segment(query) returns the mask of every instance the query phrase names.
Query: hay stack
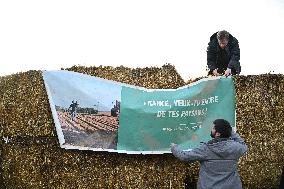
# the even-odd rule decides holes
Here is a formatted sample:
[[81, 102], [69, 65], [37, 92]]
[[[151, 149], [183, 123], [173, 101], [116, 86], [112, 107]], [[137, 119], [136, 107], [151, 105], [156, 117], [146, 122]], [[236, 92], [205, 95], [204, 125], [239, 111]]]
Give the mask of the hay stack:
[[118, 67], [104, 66], [94, 67], [74, 66], [65, 70], [78, 72], [106, 79], [120, 82], [147, 88], [154, 89], [168, 89], [177, 88], [186, 84], [181, 77], [177, 72], [174, 66], [166, 64], [161, 67], [162, 68], [154, 67], [139, 68], [133, 69], [122, 66]]
[[251, 188], [278, 188], [280, 181], [281, 171], [284, 164], [284, 144], [283, 140], [284, 134], [284, 75], [278, 75], [264, 74], [266, 75], [252, 76], [239, 76], [235, 78], [237, 118], [237, 125], [242, 137], [246, 140], [249, 148], [249, 153], [240, 161], [240, 173], [245, 185]]
[[[1, 176], [4, 188], [114, 188], [126, 188], [130, 187], [143, 188], [162, 188], [166, 186], [174, 188], [183, 188], [185, 178], [193, 174], [189, 172], [189, 166], [185, 163], [180, 162], [170, 155], [163, 155], [163, 162], [160, 155], [131, 155], [103, 152], [90, 152], [75, 150], [65, 150], [60, 148], [58, 143], [55, 129], [41, 73], [40, 71], [28, 71], [30, 72], [21, 73], [3, 77], [0, 83], [1, 90], [0, 95], [1, 102], [0, 107], [1, 129], [1, 163], [2, 167], [1, 172]], [[93, 67], [89, 68], [81, 67], [73, 67], [68, 70], [91, 74], [95, 76], [150, 88], [176, 88], [184, 85], [184, 82], [173, 66], [166, 65], [161, 68], [132, 69], [121, 67], [116, 68], [108, 67]], [[197, 164], [191, 165], [197, 170]], [[7, 143], [5, 143], [3, 137], [7, 138]], [[196, 179], [192, 175], [189, 179]]]
[[[131, 155], [114, 153], [71, 150], [60, 149], [41, 73], [40, 71], [30, 71], [0, 78], [0, 135], [1, 139], [0, 158], [1, 165], [0, 178], [0, 187], [5, 188], [184, 188], [185, 180], [196, 182], [198, 175], [198, 163], [189, 165], [179, 161], [170, 154], [158, 155]], [[261, 75], [259, 76], [237, 76], [235, 80], [237, 107], [237, 120], [239, 133], [244, 137], [249, 147], [249, 153], [241, 159], [239, 169], [245, 188], [278, 188], [281, 168], [284, 164], [284, 150], [283, 146], [284, 126], [284, 98], [283, 93], [284, 79], [283, 75]], [[141, 68], [133, 69], [122, 67], [85, 67], [75, 66], [67, 70], [84, 73], [95, 76], [148, 88], [175, 88], [185, 85], [185, 83], [172, 65], [165, 65], [161, 68]]]

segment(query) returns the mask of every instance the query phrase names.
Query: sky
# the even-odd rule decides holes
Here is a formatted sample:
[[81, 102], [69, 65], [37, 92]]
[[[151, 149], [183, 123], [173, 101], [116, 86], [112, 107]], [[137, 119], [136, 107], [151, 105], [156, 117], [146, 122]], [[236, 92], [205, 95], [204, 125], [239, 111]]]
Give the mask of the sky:
[[43, 75], [45, 81], [48, 86], [49, 91], [55, 105], [63, 107], [68, 108], [73, 100], [78, 102], [79, 107], [83, 107], [96, 108], [100, 111], [110, 111], [115, 104], [115, 100], [121, 101], [120, 95], [121, 91], [121, 86], [119, 83], [90, 76], [89, 75], [66, 71], [53, 71], [49, 72], [44, 72]]
[[0, 1], [0, 75], [7, 75], [21, 71], [36, 70], [58, 70], [62, 68], [68, 68], [74, 65], [89, 66], [124, 66], [133, 68], [142, 67], [161, 66], [167, 63], [173, 64], [184, 80], [206, 75], [206, 49], [211, 35], [220, 30], [227, 30], [238, 39], [241, 52], [242, 75], [261, 74], [270, 72], [284, 74], [283, 48], [284, 40], [284, 0], [202, 0], [198, 1], [174, 0], [106, 0], [102, 1], [88, 0], [81, 1], [67, 0], [51, 0], [47, 1], [35, 0], [10, 0], [8, 1]]

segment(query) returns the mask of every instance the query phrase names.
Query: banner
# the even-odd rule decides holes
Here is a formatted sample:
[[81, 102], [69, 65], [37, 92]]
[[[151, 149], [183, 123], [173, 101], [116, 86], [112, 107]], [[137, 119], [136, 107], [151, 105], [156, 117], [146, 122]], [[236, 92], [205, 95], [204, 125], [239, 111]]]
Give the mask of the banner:
[[129, 85], [113, 81], [103, 79], [79, 73], [67, 71], [44, 71], [43, 76], [59, 140], [60, 146], [67, 149], [73, 149], [116, 152], [123, 153], [132, 153], [153, 154], [170, 153], [170, 143], [177, 143], [184, 149], [194, 148], [202, 142], [210, 141], [210, 134], [214, 119], [220, 118], [228, 120], [235, 127], [235, 96], [233, 79], [230, 77], [216, 77], [208, 79], [203, 79], [189, 85], [176, 89], [148, 89]]

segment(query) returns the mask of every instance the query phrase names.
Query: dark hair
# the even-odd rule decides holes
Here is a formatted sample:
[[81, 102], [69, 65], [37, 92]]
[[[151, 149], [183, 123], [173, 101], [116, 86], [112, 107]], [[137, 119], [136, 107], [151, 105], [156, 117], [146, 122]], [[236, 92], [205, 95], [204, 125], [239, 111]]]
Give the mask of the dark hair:
[[224, 40], [224, 39], [228, 40], [229, 38], [229, 32], [228, 32], [224, 30], [217, 32], [217, 39], [220, 40]]
[[217, 119], [213, 122], [215, 130], [220, 133], [220, 138], [227, 138], [231, 137], [232, 128], [229, 122], [223, 119]]

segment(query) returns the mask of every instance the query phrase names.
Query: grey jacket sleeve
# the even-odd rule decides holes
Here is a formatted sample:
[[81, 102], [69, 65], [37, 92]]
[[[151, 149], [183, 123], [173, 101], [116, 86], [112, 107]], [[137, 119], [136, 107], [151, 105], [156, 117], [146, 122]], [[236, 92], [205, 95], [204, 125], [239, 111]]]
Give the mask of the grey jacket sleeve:
[[178, 146], [174, 147], [171, 148], [171, 152], [172, 152], [174, 156], [183, 161], [201, 161], [206, 159], [207, 155], [207, 149], [206, 145], [202, 144], [204, 145], [200, 145], [200, 146], [189, 151], [185, 151], [181, 150]]
[[232, 134], [231, 137], [234, 141], [239, 143], [240, 145], [240, 155], [244, 154], [248, 149], [248, 148], [245, 142], [239, 135], [239, 134], [233, 131], [232, 130]]

